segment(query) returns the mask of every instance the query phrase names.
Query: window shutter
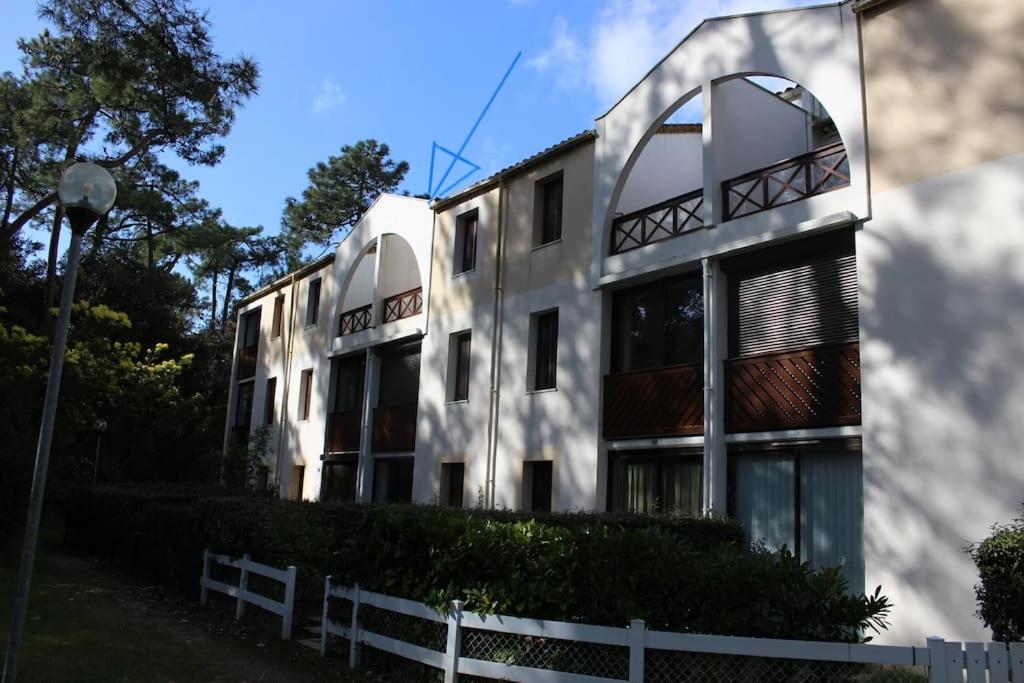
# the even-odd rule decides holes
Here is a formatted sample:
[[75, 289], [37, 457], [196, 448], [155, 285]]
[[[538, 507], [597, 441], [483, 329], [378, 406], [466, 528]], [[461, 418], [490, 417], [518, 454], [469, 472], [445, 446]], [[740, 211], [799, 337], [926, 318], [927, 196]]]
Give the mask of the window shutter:
[[381, 363], [380, 382], [378, 400], [378, 406], [385, 407], [412, 405], [417, 403], [420, 371], [420, 351], [418, 347], [397, 353], [384, 356]]

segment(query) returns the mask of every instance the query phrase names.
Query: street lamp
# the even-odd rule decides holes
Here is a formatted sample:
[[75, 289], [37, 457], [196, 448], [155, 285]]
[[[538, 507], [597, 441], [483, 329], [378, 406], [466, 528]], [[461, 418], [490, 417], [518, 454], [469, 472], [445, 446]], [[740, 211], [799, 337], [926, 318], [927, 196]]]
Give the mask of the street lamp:
[[52, 437], [74, 290], [84, 234], [97, 220], [112, 208], [116, 195], [116, 184], [110, 173], [104, 168], [93, 163], [83, 162], [73, 164], [64, 171], [58, 186], [58, 198], [68, 218], [72, 232], [58, 317], [54, 334], [50, 369], [44, 402], [30, 500], [3, 675], [3, 683], [12, 683], [16, 680], [18, 649], [24, 631], [31, 578], [37, 544]]

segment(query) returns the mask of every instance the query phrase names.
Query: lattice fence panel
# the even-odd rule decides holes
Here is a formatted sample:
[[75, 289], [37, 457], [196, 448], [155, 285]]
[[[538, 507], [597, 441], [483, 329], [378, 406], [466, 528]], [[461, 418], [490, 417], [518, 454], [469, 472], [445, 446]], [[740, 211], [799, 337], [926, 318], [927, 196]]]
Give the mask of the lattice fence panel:
[[649, 649], [645, 652], [645, 680], [649, 683], [881, 683], [926, 683], [928, 679], [926, 667], [888, 667], [852, 663], [696, 653]]

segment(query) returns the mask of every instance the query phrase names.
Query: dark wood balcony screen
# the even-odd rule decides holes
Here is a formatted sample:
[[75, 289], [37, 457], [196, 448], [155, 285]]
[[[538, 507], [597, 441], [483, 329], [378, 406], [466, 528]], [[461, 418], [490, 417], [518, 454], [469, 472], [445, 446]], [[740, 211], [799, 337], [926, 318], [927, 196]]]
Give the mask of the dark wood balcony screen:
[[696, 435], [703, 433], [703, 368], [699, 363], [647, 371], [607, 375], [604, 384], [604, 437], [611, 439], [618, 438]]
[[372, 303], [367, 305], [344, 312], [340, 315], [339, 336], [348, 335], [368, 329], [371, 325], [372, 321]]
[[240, 349], [237, 373], [237, 379], [247, 379], [254, 376], [256, 370], [258, 346], [248, 346]]
[[797, 429], [857, 425], [861, 423], [861, 381], [859, 347], [857, 341], [840, 344], [833, 344], [795, 351], [737, 358], [726, 361], [726, 394], [727, 432], [745, 432], [781, 429]]
[[797, 201], [816, 195], [849, 186], [850, 182], [849, 162], [843, 144], [839, 143], [818, 149], [745, 174], [722, 182], [723, 220], [729, 220]]
[[361, 411], [351, 411], [340, 413], [331, 413], [328, 417], [327, 449], [329, 453], [358, 452], [361, 440]]
[[676, 237], [703, 227], [703, 220], [701, 212], [703, 204], [703, 189], [699, 188], [690, 192], [616, 218], [613, 222], [610, 253], [614, 255], [642, 247], [646, 245]]
[[374, 410], [372, 447], [375, 452], [409, 452], [415, 450], [417, 405], [413, 404], [403, 406], [379, 407]]
[[384, 299], [383, 306], [384, 311], [383, 318], [384, 323], [391, 322], [417, 315], [422, 312], [422, 288], [418, 287]]

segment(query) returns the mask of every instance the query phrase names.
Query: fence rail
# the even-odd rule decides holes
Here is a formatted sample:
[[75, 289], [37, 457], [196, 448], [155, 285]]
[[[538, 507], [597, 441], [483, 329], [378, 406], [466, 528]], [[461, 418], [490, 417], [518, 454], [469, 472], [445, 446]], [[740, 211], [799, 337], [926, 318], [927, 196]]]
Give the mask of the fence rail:
[[703, 219], [701, 214], [703, 203], [703, 188], [697, 189], [616, 218], [613, 223], [610, 251], [612, 255], [627, 252], [647, 245], [676, 237], [703, 227]]
[[[200, 579], [201, 593], [201, 605], [205, 607], [208, 602], [210, 589], [237, 599], [235, 617], [237, 621], [243, 617], [246, 603], [251, 604], [282, 617], [281, 638], [287, 640], [291, 638], [296, 580], [296, 567], [290, 565], [285, 570], [251, 561], [248, 552], [240, 559], [203, 550], [203, 572]], [[284, 584], [284, 600], [279, 602], [248, 589], [248, 579], [251, 574], [265, 577]], [[240, 570], [239, 585], [233, 585], [213, 579], [210, 575], [211, 564], [218, 564]]]
[[367, 305], [344, 312], [340, 314], [339, 329], [338, 336], [344, 336], [365, 330], [371, 327], [372, 321], [372, 303]]
[[384, 323], [395, 321], [420, 314], [422, 311], [422, 288], [418, 287], [395, 295], [382, 300], [384, 312], [383, 319]]
[[[330, 575], [325, 580], [320, 647], [322, 657], [327, 654], [331, 635], [349, 640], [349, 667], [358, 667], [360, 646], [368, 646], [443, 671], [445, 683], [455, 683], [461, 674], [502, 680], [562, 683], [601, 683], [655, 681], [826, 681], [899, 683], [916, 680], [932, 683], [1004, 683], [1024, 681], [1024, 643], [957, 643], [929, 637], [926, 647], [821, 642], [687, 634], [647, 630], [644, 620], [635, 620], [624, 628], [481, 614], [465, 611], [457, 600], [444, 616], [425, 604], [331, 583]], [[332, 598], [352, 603], [348, 623], [332, 622], [329, 609]], [[392, 620], [364, 616], [366, 609], [393, 614]]]

